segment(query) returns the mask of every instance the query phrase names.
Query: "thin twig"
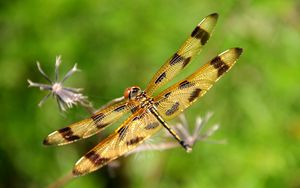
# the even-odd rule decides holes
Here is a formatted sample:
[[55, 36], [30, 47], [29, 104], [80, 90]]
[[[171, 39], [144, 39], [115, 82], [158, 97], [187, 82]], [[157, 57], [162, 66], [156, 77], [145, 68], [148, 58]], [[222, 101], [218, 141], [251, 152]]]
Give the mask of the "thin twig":
[[64, 176], [60, 178], [48, 186], [48, 188], [59, 188], [65, 185], [70, 182], [70, 181], [74, 179], [74, 177], [72, 173], [72, 171], [69, 172]]

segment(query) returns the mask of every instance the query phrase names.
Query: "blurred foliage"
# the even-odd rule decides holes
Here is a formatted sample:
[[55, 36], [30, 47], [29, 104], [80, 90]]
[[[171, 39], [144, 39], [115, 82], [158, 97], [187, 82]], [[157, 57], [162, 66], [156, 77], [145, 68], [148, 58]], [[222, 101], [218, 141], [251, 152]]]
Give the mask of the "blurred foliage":
[[208, 111], [214, 111], [213, 123], [218, 122], [223, 126], [213, 139], [227, 139], [229, 144], [223, 145], [211, 144], [203, 142], [197, 145], [191, 154], [187, 154], [180, 148], [162, 152], [145, 152], [124, 159], [121, 167], [115, 170], [115, 176], [110, 176], [107, 167], [86, 176], [78, 178], [65, 187], [185, 187], [189, 188], [200, 187], [274, 187], [300, 187], [300, 63], [300, 2], [296, 0], [274, 1], [265, 0], [183, 1], [139, 1], [114, 1], [102, 0], [98, 1], [68, 0], [54, 1], [50, 0], [0, 1], [0, 102], [1, 106], [0, 179], [0, 187], [45, 187], [68, 172], [78, 158], [91, 148], [100, 140], [99, 136], [68, 146], [47, 148], [42, 146], [42, 140], [49, 132], [89, 116], [82, 108], [75, 108], [63, 115], [59, 112], [54, 100], [49, 100], [39, 109], [37, 103], [46, 94], [35, 89], [28, 89], [27, 78], [39, 82], [43, 81], [34, 62], [39, 61], [49, 75], [54, 72], [54, 63], [56, 55], [62, 55], [63, 62], [61, 68], [62, 75], [76, 63], [82, 72], [75, 75], [66, 83], [71, 86], [85, 88], [84, 94], [99, 107], [109, 100], [120, 96], [125, 88], [132, 85], [145, 86], [155, 72], [170, 55], [174, 53], [199, 21], [210, 13], [217, 12], [221, 15], [213, 36], [201, 54], [180, 76], [186, 76], [215, 55], [231, 47], [244, 47], [244, 53], [234, 68], [200, 101], [187, 110], [186, 114], [192, 123], [197, 115], [203, 115]]

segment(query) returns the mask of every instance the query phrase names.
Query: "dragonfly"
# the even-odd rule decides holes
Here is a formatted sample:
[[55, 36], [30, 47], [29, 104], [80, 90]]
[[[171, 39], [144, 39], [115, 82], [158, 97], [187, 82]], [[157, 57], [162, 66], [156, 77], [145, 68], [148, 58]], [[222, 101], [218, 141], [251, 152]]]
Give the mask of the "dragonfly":
[[191, 151], [192, 147], [179, 137], [174, 130], [167, 122], [177, 116], [207, 92], [213, 85], [220, 78], [234, 65], [242, 53], [243, 48], [231, 48], [218, 55], [202, 66], [192, 74], [186, 78], [176, 83], [155, 96], [153, 96], [156, 91], [168, 82], [187, 66], [190, 62], [201, 50], [211, 36], [218, 19], [218, 13], [213, 13], [204, 18], [195, 28], [187, 39], [181, 46], [178, 51], [171, 56], [160, 68], [149, 82], [145, 90], [141, 90], [139, 86], [133, 86], [126, 89], [122, 98], [106, 105], [94, 113], [91, 117], [78, 122], [49, 134], [44, 140], [43, 145], [63, 145], [72, 143], [79, 140], [87, 138], [100, 132], [126, 114], [129, 116], [113, 133], [102, 141], [77, 161], [73, 169], [73, 176], [79, 176], [84, 175], [97, 170], [130, 151], [134, 150], [138, 146], [151, 136], [163, 128], [169, 132], [187, 152]]

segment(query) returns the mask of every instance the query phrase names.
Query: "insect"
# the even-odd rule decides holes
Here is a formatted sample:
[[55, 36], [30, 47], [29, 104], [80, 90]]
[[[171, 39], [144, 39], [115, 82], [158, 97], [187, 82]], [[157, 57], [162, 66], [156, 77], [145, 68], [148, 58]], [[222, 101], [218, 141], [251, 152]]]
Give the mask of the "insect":
[[129, 113], [130, 115], [115, 132], [102, 141], [95, 147], [83, 156], [75, 165], [73, 172], [74, 176], [84, 175], [100, 168], [128, 152], [134, 149], [153, 134], [164, 128], [171, 134], [186, 151], [191, 151], [192, 148], [181, 139], [166, 121], [178, 116], [179, 114], [207, 92], [219, 78], [233, 66], [243, 51], [241, 48], [231, 48], [220, 54], [204, 65], [191, 75], [163, 91], [155, 97], [152, 96], [154, 92], [169, 81], [185, 68], [206, 43], [210, 37], [218, 19], [218, 14], [214, 13], [204, 18], [192, 32], [188, 39], [183, 44], [177, 52], [169, 58], [153, 77], [143, 92], [138, 86], [129, 87], [125, 90], [123, 98], [107, 105], [103, 107], [88, 118], [56, 131], [48, 135], [44, 141], [44, 145], [62, 145], [71, 143], [91, 136], [101, 131], [124, 115]]

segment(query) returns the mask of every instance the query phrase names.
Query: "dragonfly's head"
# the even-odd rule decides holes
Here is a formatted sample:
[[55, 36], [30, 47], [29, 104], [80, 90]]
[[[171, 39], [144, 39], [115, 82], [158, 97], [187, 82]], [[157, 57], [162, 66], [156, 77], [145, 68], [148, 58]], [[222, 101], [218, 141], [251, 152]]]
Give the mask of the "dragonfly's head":
[[126, 100], [127, 99], [132, 100], [133, 99], [141, 93], [141, 91], [140, 87], [136, 86], [131, 86], [133, 87], [126, 88], [124, 92], [124, 96]]

